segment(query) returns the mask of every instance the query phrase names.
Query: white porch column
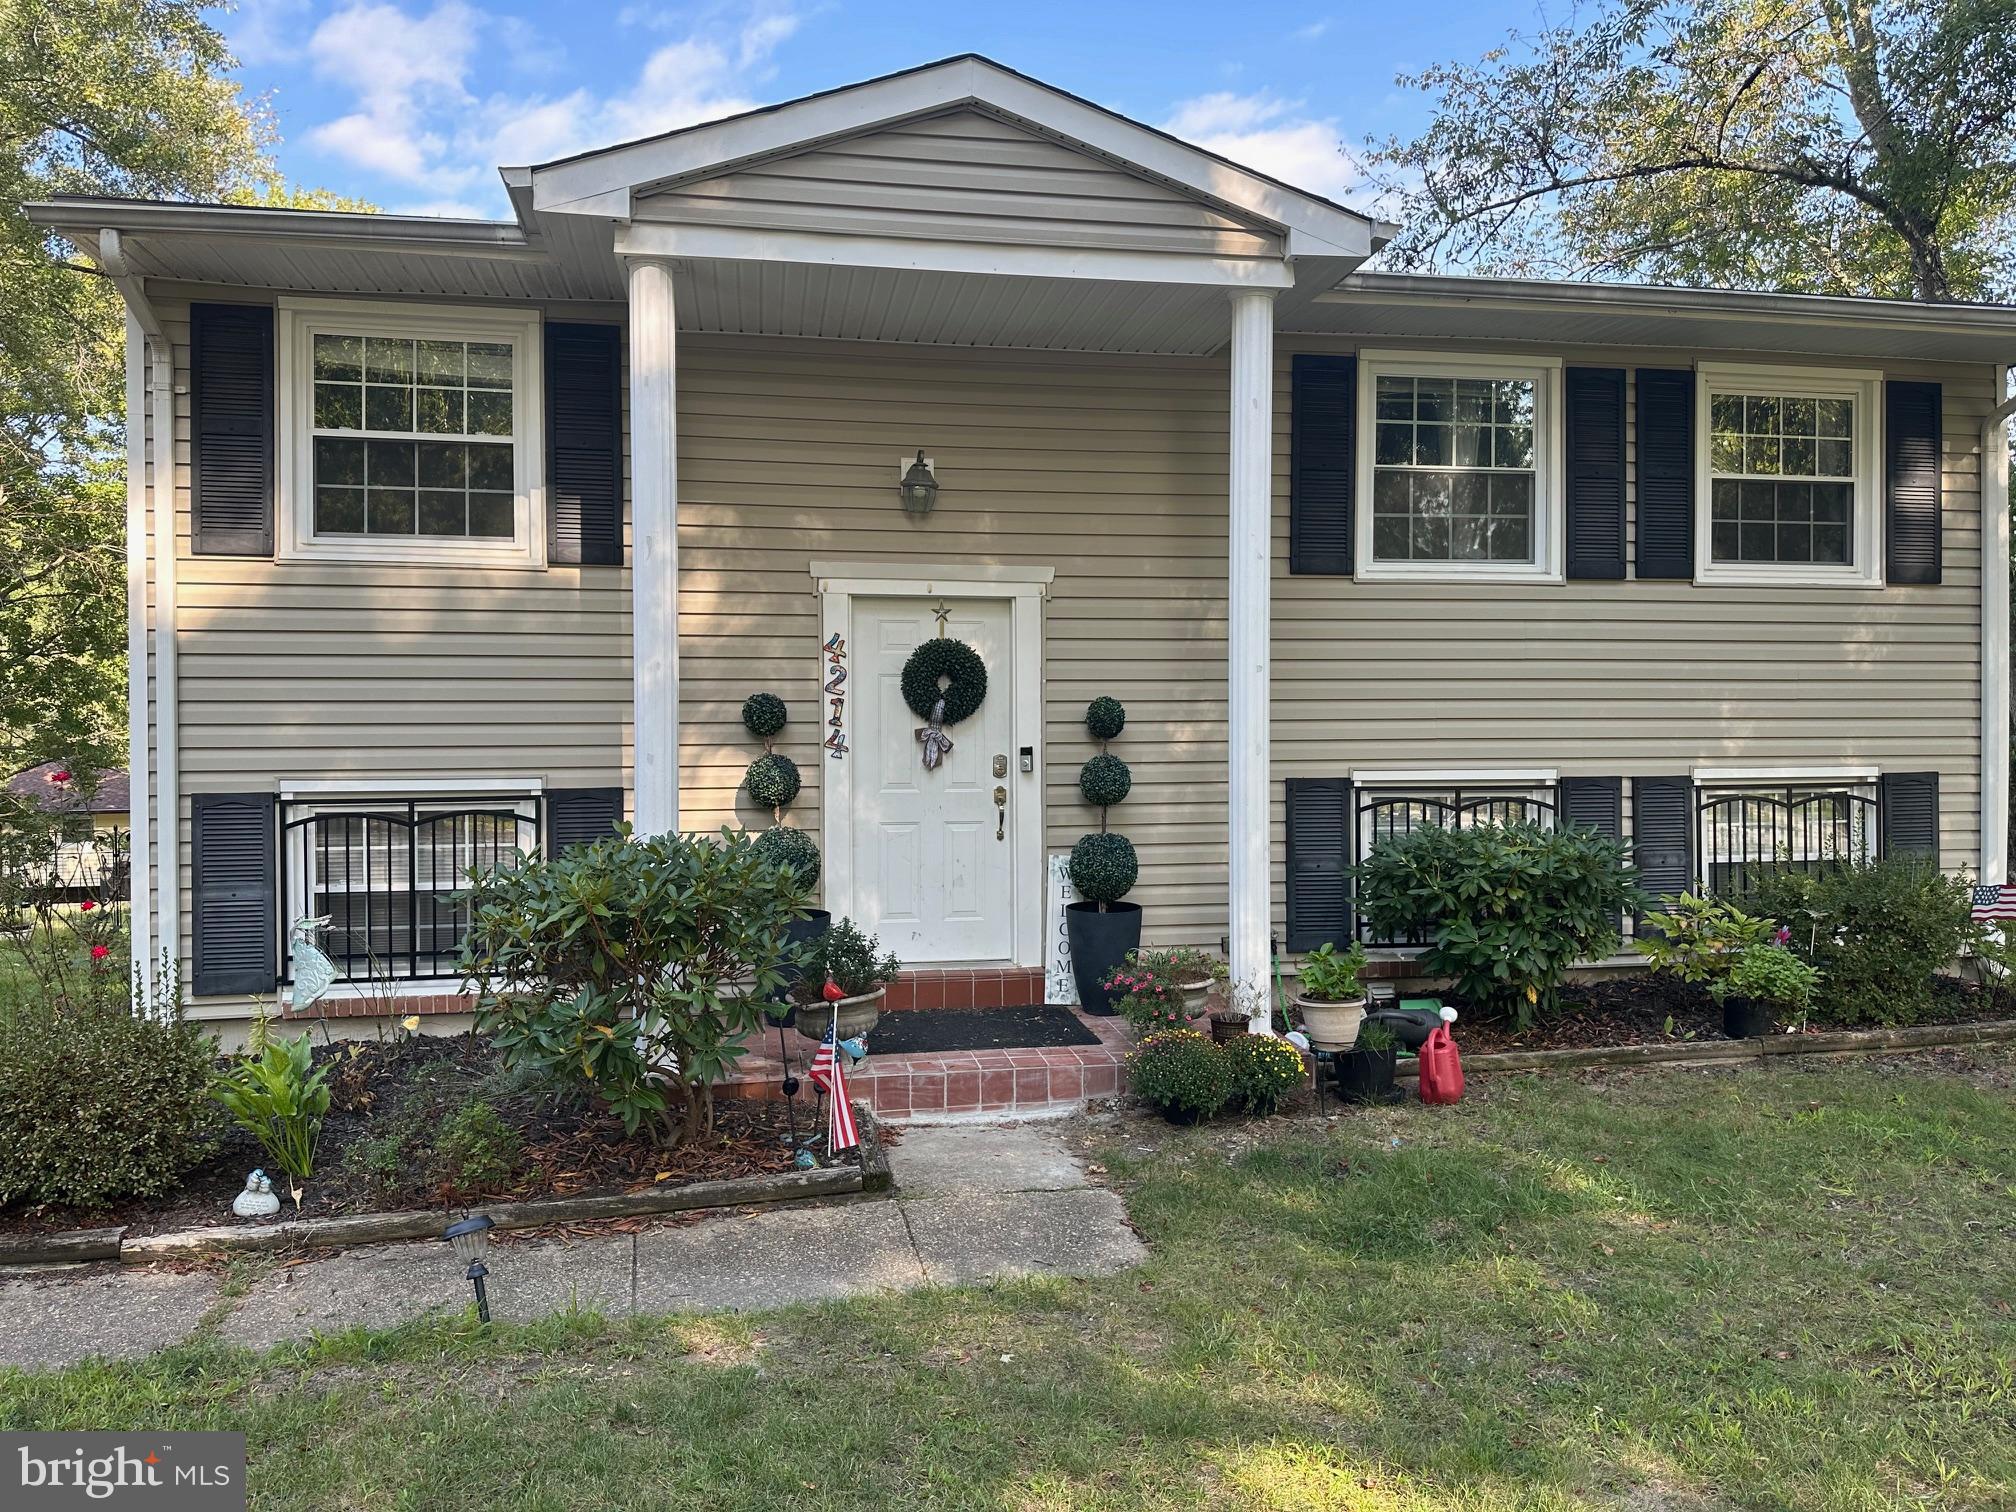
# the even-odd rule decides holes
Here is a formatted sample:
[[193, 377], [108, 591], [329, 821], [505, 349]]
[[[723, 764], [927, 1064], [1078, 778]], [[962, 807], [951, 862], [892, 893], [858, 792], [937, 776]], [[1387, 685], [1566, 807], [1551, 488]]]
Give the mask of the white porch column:
[[1254, 1032], [1270, 1032], [1270, 701], [1271, 482], [1274, 294], [1270, 291], [1239, 291], [1231, 296], [1230, 388], [1228, 709], [1229, 961], [1233, 1001], [1247, 1010]]
[[634, 830], [640, 837], [674, 832], [679, 828], [677, 591], [676, 340], [673, 271], [669, 262], [636, 259], [628, 265], [629, 315], [633, 628]]

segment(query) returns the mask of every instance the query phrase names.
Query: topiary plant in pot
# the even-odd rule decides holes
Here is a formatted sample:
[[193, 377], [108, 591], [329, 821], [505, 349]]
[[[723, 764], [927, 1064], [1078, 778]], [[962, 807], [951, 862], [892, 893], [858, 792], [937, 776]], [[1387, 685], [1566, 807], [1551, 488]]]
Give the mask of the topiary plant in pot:
[[[750, 764], [744, 781], [753, 799], [771, 810], [775, 824], [756, 838], [755, 852], [763, 861], [790, 868], [805, 898], [811, 898], [821, 873], [821, 857], [816, 843], [806, 831], [784, 824], [784, 810], [802, 788], [797, 765], [773, 749], [774, 737], [787, 725], [787, 705], [774, 694], [759, 691], [746, 699], [740, 714], [746, 729], [764, 745], [764, 754]], [[831, 926], [831, 913], [807, 904], [788, 928], [787, 944], [795, 949], [823, 936]], [[786, 985], [773, 999], [781, 1004], [790, 985], [797, 980], [796, 967], [786, 966]]]
[[1102, 696], [1089, 703], [1084, 722], [1102, 749], [1081, 768], [1079, 783], [1082, 797], [1101, 810], [1100, 830], [1082, 836], [1073, 848], [1069, 864], [1070, 878], [1080, 898], [1066, 908], [1066, 925], [1079, 1001], [1087, 1012], [1107, 1017], [1115, 1011], [1107, 978], [1140, 944], [1142, 917], [1140, 906], [1122, 901], [1138, 879], [1139, 862], [1131, 841], [1108, 830], [1108, 809], [1124, 800], [1131, 788], [1131, 774], [1125, 762], [1104, 748], [1125, 726], [1125, 709], [1115, 698]]

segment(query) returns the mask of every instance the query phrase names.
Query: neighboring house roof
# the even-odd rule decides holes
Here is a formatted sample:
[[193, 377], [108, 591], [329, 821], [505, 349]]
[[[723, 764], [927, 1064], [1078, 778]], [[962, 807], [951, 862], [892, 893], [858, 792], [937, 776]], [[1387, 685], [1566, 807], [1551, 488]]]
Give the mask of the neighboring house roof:
[[100, 773], [97, 787], [86, 799], [74, 782], [56, 780], [58, 775], [68, 770], [64, 762], [51, 761], [17, 774], [8, 780], [7, 789], [11, 794], [29, 799], [45, 810], [52, 812], [75, 811], [81, 808], [93, 814], [124, 814], [130, 812], [130, 792], [128, 774], [123, 769]]

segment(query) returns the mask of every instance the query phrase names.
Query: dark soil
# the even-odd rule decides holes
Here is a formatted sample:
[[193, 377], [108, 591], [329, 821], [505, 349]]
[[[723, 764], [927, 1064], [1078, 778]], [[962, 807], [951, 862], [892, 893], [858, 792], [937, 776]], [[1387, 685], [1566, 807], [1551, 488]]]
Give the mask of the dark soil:
[[[343, 1042], [315, 1049], [316, 1064], [330, 1068], [331, 1105], [317, 1150], [315, 1175], [304, 1186], [302, 1217], [396, 1210], [437, 1210], [459, 1214], [474, 1202], [629, 1192], [659, 1186], [785, 1172], [794, 1168], [787, 1111], [781, 1100], [720, 1100], [712, 1134], [679, 1149], [657, 1149], [643, 1130], [635, 1138], [571, 1087], [541, 1084], [505, 1070], [486, 1040], [466, 1035]], [[14, 1208], [0, 1212], [0, 1233], [34, 1233], [124, 1224], [135, 1234], [240, 1223], [229, 1211], [250, 1170], [268, 1164], [255, 1138], [222, 1118], [218, 1148], [175, 1191], [98, 1211]], [[489, 1104], [519, 1145], [510, 1176], [466, 1186], [456, 1181], [433, 1146], [444, 1122], [474, 1099]], [[801, 1139], [820, 1128], [812, 1098], [801, 1090], [795, 1114]], [[282, 1177], [275, 1177], [284, 1219], [295, 1216]], [[858, 1164], [858, 1151], [842, 1158]]]
[[[1558, 1011], [1526, 1031], [1515, 1032], [1509, 1021], [1484, 1019], [1462, 1012], [1453, 1032], [1460, 1049], [1482, 1053], [1517, 1050], [1577, 1049], [1723, 1039], [1721, 1010], [1703, 989], [1650, 973], [1637, 973], [1563, 987]], [[1958, 1024], [2016, 1017], [2016, 992], [2005, 986], [1985, 987], [1941, 977], [1934, 982], [1937, 1011], [1918, 1022]], [[1814, 1023], [1811, 1033], [1878, 1026]], [[1462, 1010], [1462, 1000], [1447, 996], [1443, 999]]]

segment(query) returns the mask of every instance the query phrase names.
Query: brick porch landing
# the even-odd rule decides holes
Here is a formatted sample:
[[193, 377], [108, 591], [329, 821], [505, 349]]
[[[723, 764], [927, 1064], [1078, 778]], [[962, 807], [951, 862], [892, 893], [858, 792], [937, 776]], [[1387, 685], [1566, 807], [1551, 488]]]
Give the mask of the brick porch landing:
[[[862, 1070], [849, 1076], [849, 1089], [856, 1100], [868, 1102], [879, 1116], [895, 1121], [1065, 1114], [1082, 1107], [1088, 1099], [1116, 1096], [1122, 1087], [1124, 1057], [1130, 1044], [1124, 1019], [1095, 1017], [1071, 1010], [1101, 1043], [1043, 1049], [995, 1049], [895, 1055], [870, 1055]], [[733, 1079], [717, 1086], [717, 1096], [778, 1097], [782, 1072], [777, 1057], [778, 1040], [773, 1028], [760, 1046], [737, 1063]], [[784, 1037], [792, 1065], [802, 1082], [814, 1045], [787, 1027]], [[808, 1083], [799, 1091], [800, 1106], [811, 1107]]]

